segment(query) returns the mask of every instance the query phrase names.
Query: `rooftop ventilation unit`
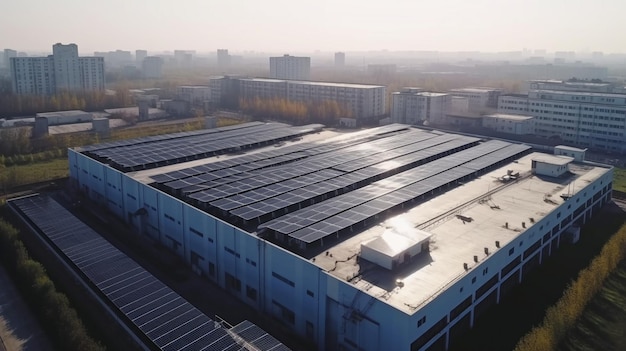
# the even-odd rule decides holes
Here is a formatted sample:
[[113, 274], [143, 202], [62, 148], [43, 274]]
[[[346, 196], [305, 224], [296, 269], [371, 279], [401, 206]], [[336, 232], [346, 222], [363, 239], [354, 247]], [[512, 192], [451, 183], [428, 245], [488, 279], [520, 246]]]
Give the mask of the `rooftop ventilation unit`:
[[429, 241], [432, 234], [415, 228], [402, 228], [402, 230], [397, 230], [391, 227], [381, 235], [361, 245], [361, 250], [360, 257], [389, 270], [393, 269], [411, 261], [415, 257], [421, 253], [428, 252]]

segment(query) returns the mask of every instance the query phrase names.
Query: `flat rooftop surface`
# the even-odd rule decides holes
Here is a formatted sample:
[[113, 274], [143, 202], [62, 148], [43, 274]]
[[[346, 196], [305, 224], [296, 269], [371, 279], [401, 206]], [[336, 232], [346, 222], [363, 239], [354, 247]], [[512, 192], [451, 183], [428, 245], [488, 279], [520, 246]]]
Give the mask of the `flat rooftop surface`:
[[279, 83], [277, 82], [289, 82], [289, 84], [309, 85], [324, 86], [340, 87], [351, 88], [380, 88], [385, 86], [364, 84], [344, 83], [327, 82], [309, 81], [290, 80], [267, 78], [245, 78], [240, 80], [248, 81], [269, 82]]
[[[533, 153], [523, 157], [516, 162], [507, 164], [387, 220], [327, 249], [332, 256], [321, 253], [314, 257], [314, 263], [343, 281], [353, 276], [352, 283], [358, 288], [398, 309], [411, 314], [433, 298], [449, 284], [466, 275], [475, 274], [476, 269], [485, 258], [484, 247], [488, 247], [491, 252], [498, 250], [495, 246], [496, 239], [502, 247], [533, 226], [529, 218], [537, 222], [564, 202], [560, 195], [568, 190], [574, 194], [607, 172], [607, 168], [576, 164], [570, 165], [572, 174], [565, 178], [544, 178], [530, 175], [532, 159], [546, 155], [541, 153]], [[403, 227], [418, 228], [432, 234], [429, 254], [421, 259], [395, 271], [391, 271], [364, 260], [356, 260], [361, 244], [380, 236], [390, 229]], [[517, 182], [501, 183], [498, 178], [506, 175], [508, 170], [519, 172], [521, 177]], [[405, 282], [403, 287], [395, 287], [396, 278]], [[479, 256], [479, 262], [474, 264], [473, 255]], [[463, 263], [469, 263], [469, 271], [464, 270]], [[522, 228], [521, 222], [526, 222], [526, 229]], [[470, 221], [460, 219], [457, 215], [462, 216]], [[544, 200], [547, 195], [550, 199], [549, 203]], [[510, 228], [503, 227], [507, 221]]]
[[535, 117], [531, 116], [522, 115], [502, 114], [493, 114], [489, 115], [486, 115], [482, 117], [489, 118], [497, 118], [515, 121], [520, 121], [533, 119]]
[[90, 113], [80, 110], [69, 110], [65, 111], [51, 112], [37, 113], [36, 116], [39, 117], [59, 117], [80, 116], [88, 114]]

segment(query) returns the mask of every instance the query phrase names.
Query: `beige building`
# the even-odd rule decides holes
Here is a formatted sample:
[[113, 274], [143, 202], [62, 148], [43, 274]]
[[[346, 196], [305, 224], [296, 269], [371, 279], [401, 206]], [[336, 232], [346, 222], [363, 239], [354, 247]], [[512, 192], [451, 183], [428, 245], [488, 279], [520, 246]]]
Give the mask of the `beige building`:
[[535, 119], [531, 116], [503, 114], [493, 114], [489, 115], [483, 116], [482, 121], [482, 126], [498, 132], [521, 135], [535, 134]]
[[442, 93], [426, 92], [419, 88], [406, 87], [401, 91], [392, 93], [391, 118], [391, 123], [416, 124], [421, 124], [426, 122], [434, 124], [443, 124], [445, 121], [445, 115], [450, 106], [451, 98], [449, 94]]

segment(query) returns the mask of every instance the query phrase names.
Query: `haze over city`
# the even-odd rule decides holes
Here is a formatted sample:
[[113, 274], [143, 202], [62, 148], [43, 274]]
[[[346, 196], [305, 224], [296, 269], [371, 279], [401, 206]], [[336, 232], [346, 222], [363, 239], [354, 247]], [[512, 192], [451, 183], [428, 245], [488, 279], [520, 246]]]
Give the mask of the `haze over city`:
[[393, 0], [388, 2], [350, 0], [340, 1], [323, 0], [314, 2], [279, 0], [206, 1], [200, 0], [164, 1], [132, 1], [112, 0], [104, 2], [67, 0], [53, 2], [46, 0], [5, 1], [0, 16], [0, 42], [3, 46], [25, 51], [49, 50], [51, 42], [80, 42], [80, 51], [86, 53], [103, 50], [140, 48], [150, 50], [192, 49], [199, 51], [211, 51], [225, 46], [232, 51], [251, 50], [267, 52], [341, 51], [365, 51], [369, 50], [504, 51], [528, 49], [623, 52], [623, 40], [617, 40], [626, 30], [622, 15], [626, 9], [626, 2], [618, 0], [604, 0], [600, 5], [581, 0], [565, 1], [516, 0], [510, 1], [480, 0], [471, 2], [462, 0], [426, 1]]

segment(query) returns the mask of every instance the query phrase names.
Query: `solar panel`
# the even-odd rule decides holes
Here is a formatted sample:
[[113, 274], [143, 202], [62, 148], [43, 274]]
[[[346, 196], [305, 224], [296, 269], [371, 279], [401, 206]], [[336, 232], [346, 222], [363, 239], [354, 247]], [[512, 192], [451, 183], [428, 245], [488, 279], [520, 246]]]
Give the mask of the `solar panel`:
[[[12, 200], [8, 203], [27, 217], [52, 244], [95, 284], [106, 297], [115, 305], [128, 321], [135, 325], [160, 350], [202, 350], [236, 350], [243, 349], [230, 334], [214, 321], [199, 311], [185, 300], [104, 239], [51, 198], [38, 195]], [[262, 348], [258, 350], [270, 350]]]

